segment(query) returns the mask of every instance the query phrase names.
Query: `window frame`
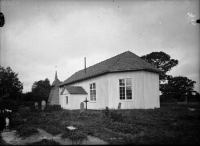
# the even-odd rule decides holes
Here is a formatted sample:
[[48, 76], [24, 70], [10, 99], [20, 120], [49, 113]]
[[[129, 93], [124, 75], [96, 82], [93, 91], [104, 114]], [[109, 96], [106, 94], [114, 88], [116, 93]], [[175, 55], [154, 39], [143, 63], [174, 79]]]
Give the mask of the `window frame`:
[[89, 84], [90, 98], [91, 103], [92, 102], [96, 102], [97, 100], [96, 96], [97, 98], [96, 93], [96, 83], [91, 83]]
[[[122, 101], [132, 101], [133, 99], [133, 93], [132, 95], [133, 91], [132, 93], [133, 89], [132, 88], [132, 78], [123, 78], [118, 80], [119, 90], [119, 100]], [[127, 87], [131, 88], [130, 92], [131, 90], [131, 96], [129, 97], [127, 93], [128, 89], [127, 91]], [[128, 84], [127, 83], [128, 81], [126, 80], [130, 79], [131, 81], [130, 83], [131, 83], [131, 84]]]

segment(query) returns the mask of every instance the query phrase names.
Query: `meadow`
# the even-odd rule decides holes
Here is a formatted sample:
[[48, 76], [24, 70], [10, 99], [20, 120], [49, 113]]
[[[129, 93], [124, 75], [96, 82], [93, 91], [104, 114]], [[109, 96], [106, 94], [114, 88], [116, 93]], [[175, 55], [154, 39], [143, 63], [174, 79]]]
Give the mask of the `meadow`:
[[[21, 125], [24, 127], [29, 127], [40, 128], [53, 135], [55, 135], [66, 132], [66, 128], [69, 126], [73, 126], [77, 128], [77, 130], [85, 135], [89, 135], [100, 138], [110, 144], [120, 145], [123, 144], [190, 144], [200, 144], [200, 105], [198, 104], [176, 105], [178, 104], [161, 104], [161, 108], [153, 109], [144, 110], [146, 109], [122, 110], [109, 109], [101, 110], [86, 110], [82, 113], [79, 112], [79, 110], [70, 110], [48, 111], [29, 112], [15, 113], [13, 116], [13, 128], [16, 129]], [[44, 141], [38, 144], [54, 145], [54, 142], [48, 142], [44, 143]]]

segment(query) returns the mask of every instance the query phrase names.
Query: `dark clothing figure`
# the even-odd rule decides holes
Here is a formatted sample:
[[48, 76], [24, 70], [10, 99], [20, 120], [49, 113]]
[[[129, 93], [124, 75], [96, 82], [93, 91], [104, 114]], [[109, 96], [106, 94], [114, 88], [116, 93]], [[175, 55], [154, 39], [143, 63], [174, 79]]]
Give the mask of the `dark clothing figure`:
[[6, 121], [5, 121], [4, 117], [0, 117], [0, 131], [3, 131], [6, 125]]

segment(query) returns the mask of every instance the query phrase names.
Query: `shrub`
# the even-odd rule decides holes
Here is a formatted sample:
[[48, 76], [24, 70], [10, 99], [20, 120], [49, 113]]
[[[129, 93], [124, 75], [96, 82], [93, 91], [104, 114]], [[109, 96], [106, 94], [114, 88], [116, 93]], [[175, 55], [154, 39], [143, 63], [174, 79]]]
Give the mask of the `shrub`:
[[71, 140], [74, 145], [74, 141], [76, 144], [80, 144], [83, 140], [87, 140], [87, 136], [82, 133], [76, 129], [77, 130], [72, 130], [66, 129], [66, 130], [63, 134], [62, 132], [61, 138], [63, 139], [67, 138]]
[[44, 109], [44, 111], [51, 111], [49, 112], [54, 111], [60, 111], [62, 109], [61, 106], [62, 105], [47, 105]]
[[123, 121], [123, 117], [121, 113], [119, 113], [115, 110], [111, 111], [110, 112], [110, 118], [115, 122], [122, 122]]
[[16, 131], [16, 135], [23, 138], [26, 138], [30, 136], [38, 133], [39, 131], [35, 128], [31, 126], [26, 125], [22, 125], [18, 127], [17, 127]]
[[113, 122], [107, 125], [107, 128], [112, 130], [116, 132], [126, 133], [127, 135], [127, 133], [138, 134], [139, 133], [139, 129], [135, 126], [130, 126], [132, 125], [117, 122]]
[[19, 114], [13, 114], [12, 117], [12, 128], [15, 128], [23, 124], [24, 124], [24, 122], [22, 118]]
[[23, 103], [23, 106], [28, 106], [26, 107], [34, 106], [34, 102], [32, 101], [27, 101]]
[[89, 127], [85, 125], [74, 124], [74, 126], [78, 128], [81, 132], [87, 135], [94, 135], [94, 130], [91, 130], [94, 128], [90, 126], [91, 127]]
[[47, 126], [45, 130], [49, 133], [53, 135], [55, 135], [59, 134], [63, 132], [60, 128], [56, 127], [49, 125], [51, 126]]
[[27, 119], [27, 123], [35, 125], [41, 124], [41, 119], [37, 117], [28, 117]]
[[30, 114], [30, 107], [25, 107], [21, 106], [23, 107], [19, 107], [19, 113], [23, 119], [24, 118], [25, 118], [29, 116]]
[[14, 112], [18, 111], [20, 104], [20, 103], [16, 101], [9, 98], [5, 99], [1, 98], [4, 99], [0, 101], [0, 108], [3, 109], [8, 109], [14, 111], [12, 112], [16, 111]]
[[33, 143], [27, 144], [25, 145], [60, 145], [60, 143], [53, 140], [43, 139], [41, 141]]
[[109, 108], [107, 106], [106, 109], [102, 111], [107, 118], [109, 115]]

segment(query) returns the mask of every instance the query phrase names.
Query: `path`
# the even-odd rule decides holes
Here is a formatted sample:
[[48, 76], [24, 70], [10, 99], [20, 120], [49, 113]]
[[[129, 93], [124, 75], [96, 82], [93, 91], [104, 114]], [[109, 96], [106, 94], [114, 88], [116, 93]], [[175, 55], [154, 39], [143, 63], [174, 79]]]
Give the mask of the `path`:
[[[16, 136], [15, 135], [15, 130], [8, 132], [2, 132], [1, 134], [4, 141], [9, 144], [14, 145], [26, 145], [28, 143], [33, 143], [41, 141], [43, 139], [53, 140], [60, 143], [62, 145], [72, 145], [72, 142], [68, 139], [63, 140], [61, 137], [61, 134], [54, 136], [41, 129], [38, 129], [39, 133], [35, 135], [29, 137], [25, 139], [22, 139]], [[98, 138], [91, 136], [87, 136], [88, 140], [83, 141], [81, 144], [82, 145], [104, 145], [108, 144], [108, 143]]]

